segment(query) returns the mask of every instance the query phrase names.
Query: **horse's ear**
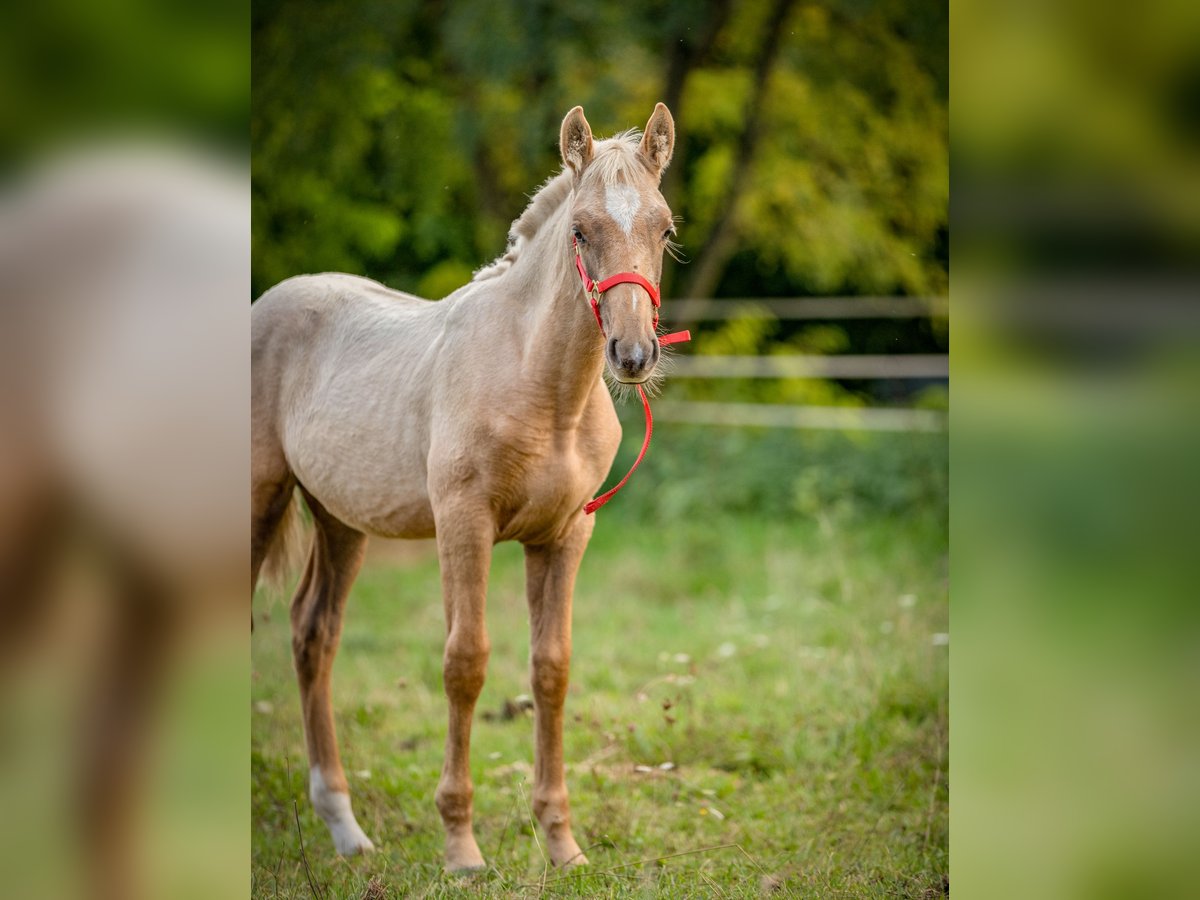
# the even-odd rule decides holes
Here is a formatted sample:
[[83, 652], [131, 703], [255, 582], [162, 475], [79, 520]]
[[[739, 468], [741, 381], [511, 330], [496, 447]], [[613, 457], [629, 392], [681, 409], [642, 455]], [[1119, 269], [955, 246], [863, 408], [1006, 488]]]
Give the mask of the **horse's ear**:
[[575, 171], [576, 175], [580, 174], [593, 158], [593, 136], [581, 106], [576, 106], [567, 114], [562, 123], [560, 135], [560, 150], [564, 163]]
[[669, 110], [663, 103], [658, 102], [647, 124], [641, 144], [640, 149], [653, 171], [660, 175], [672, 158], [675, 136], [673, 119]]

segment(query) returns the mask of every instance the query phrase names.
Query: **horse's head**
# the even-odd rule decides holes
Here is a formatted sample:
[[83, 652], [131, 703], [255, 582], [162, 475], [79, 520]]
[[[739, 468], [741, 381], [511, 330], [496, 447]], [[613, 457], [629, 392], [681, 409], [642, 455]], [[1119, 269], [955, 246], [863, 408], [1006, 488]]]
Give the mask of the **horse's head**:
[[657, 104], [639, 144], [620, 138], [595, 144], [581, 106], [573, 108], [563, 121], [560, 138], [561, 157], [575, 175], [575, 194], [565, 241], [577, 249], [585, 289], [592, 278], [596, 287], [590, 291], [605, 338], [605, 356], [610, 373], [619, 382], [633, 384], [649, 379], [661, 355], [657, 331], [658, 286], [661, 279], [663, 256], [674, 233], [673, 217], [659, 190], [660, 176], [672, 157], [675, 125], [667, 106]]

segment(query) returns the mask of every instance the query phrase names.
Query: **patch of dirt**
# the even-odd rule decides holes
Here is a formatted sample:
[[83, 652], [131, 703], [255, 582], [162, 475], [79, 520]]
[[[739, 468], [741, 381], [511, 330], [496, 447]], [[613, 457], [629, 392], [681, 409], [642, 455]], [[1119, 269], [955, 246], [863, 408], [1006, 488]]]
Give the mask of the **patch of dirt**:
[[522, 694], [512, 699], [506, 699], [499, 711], [485, 710], [480, 714], [482, 719], [489, 722], [496, 721], [511, 721], [518, 718], [527, 718], [532, 716], [534, 708], [534, 701], [527, 695]]

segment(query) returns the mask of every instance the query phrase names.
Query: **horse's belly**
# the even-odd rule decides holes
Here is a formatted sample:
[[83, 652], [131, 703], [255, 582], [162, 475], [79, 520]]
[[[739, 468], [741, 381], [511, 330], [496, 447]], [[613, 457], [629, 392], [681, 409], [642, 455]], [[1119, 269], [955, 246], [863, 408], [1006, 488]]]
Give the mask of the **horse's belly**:
[[428, 494], [424, 462], [418, 450], [375, 440], [350, 428], [333, 433], [315, 425], [300, 429], [291, 444], [297, 450], [289, 455], [289, 462], [300, 483], [332, 514], [345, 523], [366, 533], [395, 538], [422, 538], [434, 535], [434, 518]]

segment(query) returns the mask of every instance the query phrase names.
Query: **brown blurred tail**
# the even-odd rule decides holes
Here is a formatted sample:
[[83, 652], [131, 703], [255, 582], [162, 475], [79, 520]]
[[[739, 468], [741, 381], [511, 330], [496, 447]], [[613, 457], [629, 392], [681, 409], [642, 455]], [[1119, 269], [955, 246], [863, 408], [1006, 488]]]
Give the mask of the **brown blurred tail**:
[[299, 503], [293, 491], [271, 538], [263, 564], [260, 582], [273, 594], [282, 595], [287, 589], [291, 580], [303, 561], [305, 530]]

